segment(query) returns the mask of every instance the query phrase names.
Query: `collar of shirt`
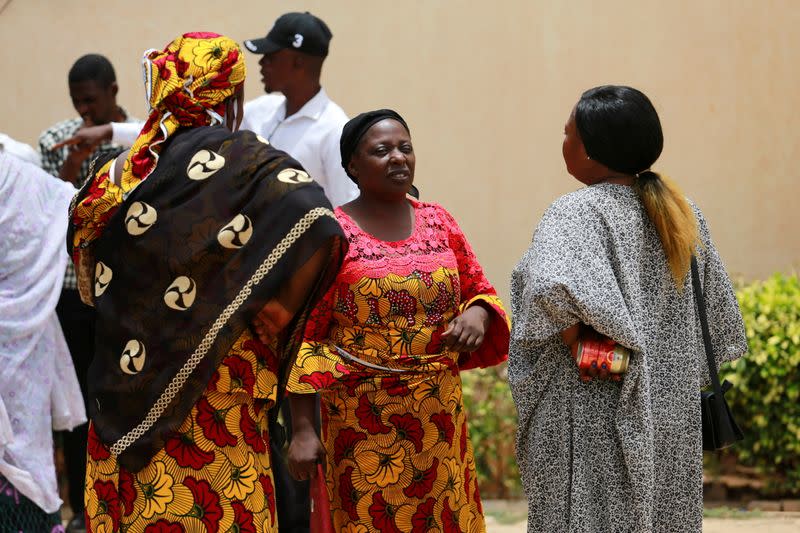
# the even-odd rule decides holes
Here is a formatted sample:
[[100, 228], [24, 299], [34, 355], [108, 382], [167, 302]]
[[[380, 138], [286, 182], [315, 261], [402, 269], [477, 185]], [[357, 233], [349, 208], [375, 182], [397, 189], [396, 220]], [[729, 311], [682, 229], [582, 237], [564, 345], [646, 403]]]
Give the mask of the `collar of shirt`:
[[286, 98], [284, 97], [283, 102], [276, 117], [280, 122], [288, 123], [303, 118], [309, 118], [313, 120], [318, 120], [324, 111], [330, 100], [324, 88], [320, 88], [317, 94], [313, 97], [295, 113], [286, 118]]
[[289, 117], [285, 117], [286, 107], [286, 98], [277, 94], [263, 95], [245, 104], [245, 108], [242, 129], [252, 130], [267, 140], [276, 148], [286, 152], [299, 162], [318, 184], [322, 186], [328, 198], [335, 207], [351, 200], [359, 194], [355, 185], [346, 175], [341, 165], [339, 145], [339, 138], [347, 117], [343, 110], [330, 99], [324, 89], [323, 88], [297, 112]]

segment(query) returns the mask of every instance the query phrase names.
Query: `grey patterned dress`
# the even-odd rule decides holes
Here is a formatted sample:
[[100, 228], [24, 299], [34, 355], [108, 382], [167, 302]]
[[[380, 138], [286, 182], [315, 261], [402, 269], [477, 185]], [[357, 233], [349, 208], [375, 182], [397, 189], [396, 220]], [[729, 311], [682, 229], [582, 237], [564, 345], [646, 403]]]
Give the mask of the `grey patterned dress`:
[[[528, 532], [663, 532], [702, 531], [702, 453], [699, 390], [709, 378], [689, 274], [679, 292], [674, 284], [657, 234], [632, 187], [600, 183], [561, 197], [548, 209], [538, 227], [531, 246], [514, 271], [512, 282], [513, 324], [508, 378], [519, 413], [517, 456], [529, 505]], [[700, 211], [695, 208], [702, 244], [696, 252], [706, 295], [712, 338], [719, 361], [733, 360], [747, 351], [744, 329], [735, 294]], [[580, 321], [633, 350], [628, 371], [622, 382], [581, 381], [574, 361], [558, 332]]]

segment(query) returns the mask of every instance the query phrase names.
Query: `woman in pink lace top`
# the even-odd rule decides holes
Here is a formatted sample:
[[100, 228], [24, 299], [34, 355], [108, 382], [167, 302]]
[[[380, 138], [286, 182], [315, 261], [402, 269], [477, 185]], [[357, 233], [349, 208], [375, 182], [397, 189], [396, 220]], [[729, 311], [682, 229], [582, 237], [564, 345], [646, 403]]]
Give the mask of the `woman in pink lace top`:
[[[332, 521], [336, 531], [385, 532], [425, 531], [432, 527], [442, 531], [485, 532], [472, 449], [468, 436], [459, 370], [495, 365], [507, 359], [510, 326], [502, 305], [453, 217], [439, 205], [414, 201], [407, 196], [413, 182], [415, 158], [408, 128], [402, 118], [390, 110], [361, 114], [346, 125], [341, 140], [343, 166], [362, 192], [358, 198], [335, 211], [349, 241], [349, 250], [335, 283], [309, 319], [304, 341], [289, 380], [294, 433], [289, 452], [289, 468], [301, 480], [313, 476], [316, 461], [324, 458]], [[313, 429], [314, 392], [321, 395], [321, 442]]]

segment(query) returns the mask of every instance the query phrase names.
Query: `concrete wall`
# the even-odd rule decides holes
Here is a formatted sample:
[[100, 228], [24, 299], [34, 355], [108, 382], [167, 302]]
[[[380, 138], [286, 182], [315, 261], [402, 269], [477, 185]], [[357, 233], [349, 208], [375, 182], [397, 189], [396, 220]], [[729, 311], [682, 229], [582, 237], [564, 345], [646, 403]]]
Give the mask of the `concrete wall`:
[[[564, 122], [583, 89], [606, 83], [625, 83], [641, 89], [657, 104], [665, 131], [665, 151], [655, 168], [672, 176], [704, 210], [724, 259], [733, 275], [755, 278], [800, 266], [800, 187], [799, 98], [800, 4], [795, 0], [681, 0], [663, 1], [517, 0], [501, 1], [409, 0], [402, 2], [348, 0], [291, 2], [197, 0], [192, 2], [85, 0], [11, 0], [0, 14], [0, 70], [3, 74], [0, 130], [29, 143], [49, 124], [75, 115], [67, 93], [66, 74], [73, 61], [87, 51], [106, 54], [117, 68], [121, 102], [134, 116], [145, 114], [139, 59], [143, 49], [162, 46], [184, 31], [211, 30], [240, 40], [264, 35], [275, 18], [283, 12], [307, 9], [324, 18], [335, 33], [323, 80], [328, 92], [350, 115], [380, 106], [395, 107], [409, 120], [417, 152], [417, 181], [424, 199], [440, 202], [453, 212], [470, 239], [494, 284], [506, 295], [509, 273], [528, 244], [539, 217], [552, 200], [579, 185], [566, 174], [560, 152]], [[251, 97], [261, 93], [256, 55], [247, 54], [250, 76], [245, 89]]]

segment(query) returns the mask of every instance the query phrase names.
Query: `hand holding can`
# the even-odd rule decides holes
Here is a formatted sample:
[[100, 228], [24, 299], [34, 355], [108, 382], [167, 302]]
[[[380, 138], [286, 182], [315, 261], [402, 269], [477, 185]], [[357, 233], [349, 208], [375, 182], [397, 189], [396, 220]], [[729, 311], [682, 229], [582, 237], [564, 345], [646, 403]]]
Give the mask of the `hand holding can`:
[[630, 357], [630, 350], [616, 343], [613, 339], [600, 335], [581, 338], [578, 343], [575, 359], [583, 381], [589, 381], [593, 376], [618, 381], [627, 370]]

